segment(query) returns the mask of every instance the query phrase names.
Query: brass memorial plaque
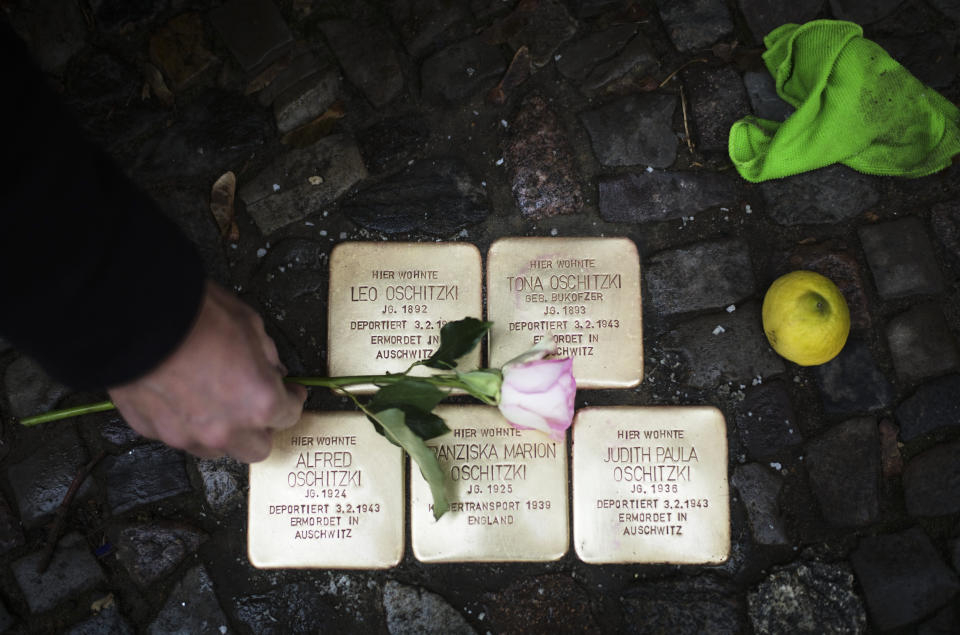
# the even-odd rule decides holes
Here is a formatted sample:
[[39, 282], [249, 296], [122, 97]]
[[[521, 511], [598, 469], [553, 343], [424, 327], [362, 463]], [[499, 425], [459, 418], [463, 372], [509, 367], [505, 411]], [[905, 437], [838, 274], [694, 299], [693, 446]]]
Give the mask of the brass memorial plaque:
[[579, 410], [573, 425], [572, 471], [573, 475], [573, 525], [575, 552], [586, 563], [648, 563], [709, 564], [725, 562], [730, 552], [730, 528], [726, 428], [722, 413], [712, 406], [693, 407], [592, 407]]
[[250, 465], [248, 513], [248, 554], [251, 564], [260, 568], [389, 568], [399, 563], [404, 551], [404, 506], [403, 457], [400, 449], [378, 434], [363, 414], [351, 412], [306, 413], [294, 428], [274, 432], [274, 449], [265, 461]]
[[496, 408], [484, 406], [440, 406], [436, 411], [447, 423], [452, 432], [426, 442], [436, 454], [448, 482], [447, 493], [451, 508], [438, 522], [434, 518], [429, 487], [415, 466], [411, 463], [411, 536], [414, 555], [422, 562], [509, 561], [549, 561], [559, 559], [567, 552], [569, 543], [566, 446], [537, 431], [520, 431], [511, 427]]
[[495, 242], [488, 252], [487, 271], [488, 319], [495, 323], [489, 334], [489, 364], [498, 367], [548, 337], [555, 341], [560, 355], [574, 358], [574, 374], [580, 388], [623, 388], [636, 386], [641, 381], [643, 372], [642, 324], [639, 257], [635, 244], [627, 238], [504, 238]]
[[[362, 375], [403, 372], [414, 362], [428, 358], [439, 345], [440, 329], [447, 322], [469, 317], [482, 318], [481, 277], [481, 258], [476, 246], [465, 243], [410, 243], [349, 242], [336, 245], [330, 257], [328, 353], [330, 375]], [[470, 369], [480, 366], [480, 353], [478, 348], [463, 358], [462, 367]], [[437, 372], [421, 366], [413, 370], [414, 376]]]

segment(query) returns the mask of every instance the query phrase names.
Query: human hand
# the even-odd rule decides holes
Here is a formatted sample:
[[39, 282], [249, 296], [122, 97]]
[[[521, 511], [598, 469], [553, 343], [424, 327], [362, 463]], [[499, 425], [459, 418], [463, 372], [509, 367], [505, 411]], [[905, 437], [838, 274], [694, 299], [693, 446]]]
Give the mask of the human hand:
[[283, 383], [285, 372], [273, 340], [266, 334], [261, 317], [234, 295], [212, 282], [208, 282], [199, 315], [190, 332], [173, 354], [147, 375], [135, 381], [108, 389], [110, 397], [130, 426], [143, 435], [206, 458], [227, 454], [240, 461], [255, 462], [266, 458], [271, 448], [273, 430], [290, 427], [299, 420], [307, 392], [303, 386]]

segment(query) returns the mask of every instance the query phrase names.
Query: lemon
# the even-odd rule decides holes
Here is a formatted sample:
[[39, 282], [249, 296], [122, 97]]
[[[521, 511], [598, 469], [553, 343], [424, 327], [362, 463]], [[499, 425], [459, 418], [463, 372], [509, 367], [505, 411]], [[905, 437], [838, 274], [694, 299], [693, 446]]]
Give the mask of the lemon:
[[829, 278], [811, 271], [799, 270], [784, 275], [774, 281], [765, 295], [762, 307], [762, 322], [766, 336], [774, 350], [781, 356], [802, 366], [811, 366], [825, 363], [839, 354], [846, 342], [850, 328], [850, 316], [847, 304], [839, 289]]

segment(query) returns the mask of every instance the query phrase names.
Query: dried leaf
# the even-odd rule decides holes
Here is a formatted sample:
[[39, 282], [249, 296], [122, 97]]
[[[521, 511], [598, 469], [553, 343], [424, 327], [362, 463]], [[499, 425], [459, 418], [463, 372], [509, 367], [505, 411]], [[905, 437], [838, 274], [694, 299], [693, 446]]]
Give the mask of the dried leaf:
[[146, 83], [149, 87], [150, 91], [162, 104], [168, 107], [172, 107], [174, 103], [174, 96], [167, 86], [163, 76], [159, 69], [151, 63], [144, 63], [143, 68]]
[[233, 241], [239, 240], [239, 230], [235, 221], [235, 211], [234, 206], [236, 186], [236, 176], [232, 171], [228, 171], [218, 178], [212, 187], [211, 194], [210, 208], [220, 230], [221, 236]]
[[899, 428], [889, 419], [884, 418], [878, 426], [880, 435], [881, 445], [882, 474], [886, 477], [899, 476], [903, 470], [903, 459], [899, 449], [903, 446], [898, 441]]
[[114, 594], [110, 593], [105, 596], [93, 602], [90, 607], [91, 611], [98, 613], [103, 610], [113, 607], [115, 603]]
[[245, 95], [250, 95], [260, 91], [268, 86], [285, 70], [289, 67], [292, 57], [288, 55], [269, 66], [249, 82], [244, 92]]
[[488, 102], [498, 105], [505, 103], [507, 98], [507, 93], [518, 87], [529, 78], [532, 72], [531, 60], [528, 47], [524, 44], [516, 52], [507, 70], [498, 85], [489, 91], [486, 97]]
[[712, 49], [711, 49], [714, 56], [726, 62], [730, 62], [733, 58], [735, 49], [737, 48], [739, 44], [736, 40], [730, 43], [719, 42], [713, 45]]
[[660, 89], [660, 82], [655, 77], [651, 76], [647, 76], [640, 81], [638, 87], [640, 91], [645, 92], [651, 92]]
[[195, 82], [219, 61], [206, 47], [203, 16], [199, 13], [184, 13], [172, 19], [157, 30], [150, 38], [149, 51], [151, 62], [163, 71], [174, 89], [179, 91]]
[[345, 108], [342, 102], [336, 101], [329, 109], [315, 119], [285, 134], [280, 140], [284, 144], [299, 148], [311, 145], [331, 132], [336, 121], [344, 117], [346, 113]]
[[710, 60], [703, 58], [697, 58], [690, 60], [685, 63], [672, 72], [661, 82], [659, 86], [662, 87], [668, 83], [684, 69], [691, 65], [695, 63], [706, 63]]
[[690, 133], [687, 102], [684, 88], [681, 84], [680, 93], [685, 139], [688, 150], [693, 155], [695, 145], [693, 141]]

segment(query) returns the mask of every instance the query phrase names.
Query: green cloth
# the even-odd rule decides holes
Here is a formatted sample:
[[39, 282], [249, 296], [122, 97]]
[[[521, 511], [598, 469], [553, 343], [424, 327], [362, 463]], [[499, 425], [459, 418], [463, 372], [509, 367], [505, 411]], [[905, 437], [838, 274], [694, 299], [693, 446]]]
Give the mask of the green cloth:
[[797, 109], [784, 123], [749, 116], [733, 124], [729, 134], [729, 154], [739, 173], [753, 183], [796, 174], [840, 162], [862, 173], [920, 178], [949, 166], [952, 157], [960, 152], [960, 109], [915, 78], [878, 45], [862, 36], [862, 27], [850, 22], [817, 19], [804, 25], [784, 24], [766, 35], [764, 61], [775, 81], [778, 95]]

